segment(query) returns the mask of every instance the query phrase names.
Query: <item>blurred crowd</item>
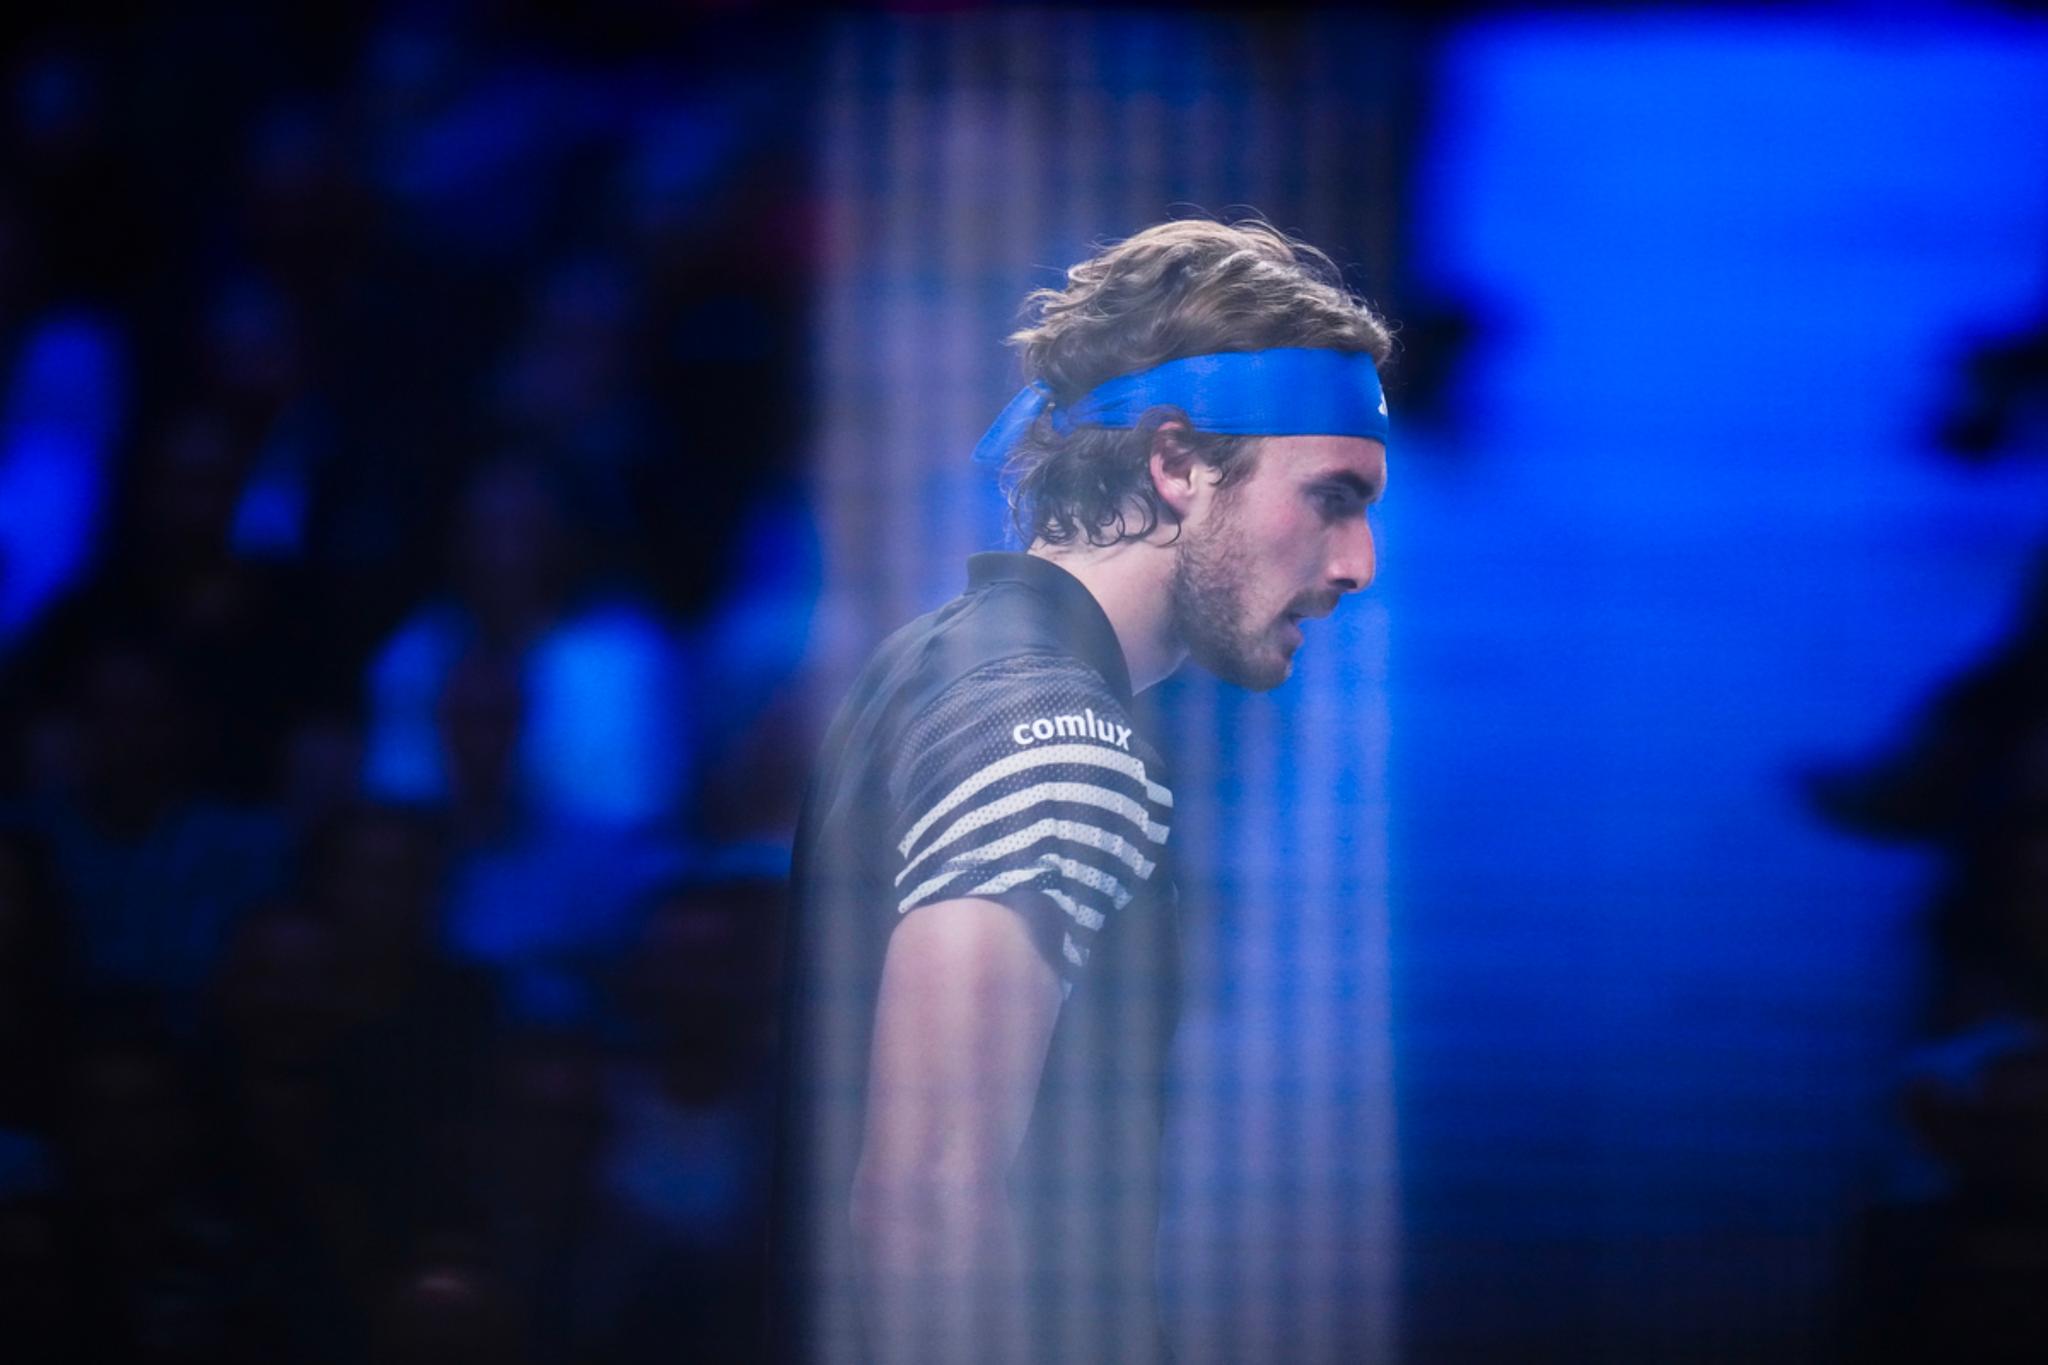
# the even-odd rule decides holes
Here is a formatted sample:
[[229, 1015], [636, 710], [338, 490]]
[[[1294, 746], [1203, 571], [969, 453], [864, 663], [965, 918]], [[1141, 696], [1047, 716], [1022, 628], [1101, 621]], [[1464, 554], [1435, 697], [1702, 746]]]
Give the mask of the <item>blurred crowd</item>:
[[163, 7], [9, 32], [0, 121], [0, 1357], [10, 1361], [617, 1361], [748, 1358], [762, 1255], [774, 918], [809, 747], [797, 694], [817, 590], [817, 553], [798, 478], [806, 275], [799, 48], [731, 7], [615, 7], [579, 24], [516, 3], [384, 7]]
[[[1930, 967], [1920, 1043], [1907, 1058], [1897, 1099], [1920, 1160], [1863, 1229], [1858, 1308], [1861, 1358], [1877, 1362], [2041, 1360], [2048, 1351], [2048, 546], [2043, 546], [2009, 632], [1982, 658], [1942, 682], [1894, 746], [1859, 765], [1819, 775], [1811, 795], [1834, 823], [1874, 838], [1924, 843], [1940, 852], [1944, 872], [1925, 920]], [[2048, 430], [2048, 318], [2027, 332], [1983, 344], [1966, 358], [1956, 399], [1938, 434], [1951, 456], [1976, 463], [2042, 454]]]

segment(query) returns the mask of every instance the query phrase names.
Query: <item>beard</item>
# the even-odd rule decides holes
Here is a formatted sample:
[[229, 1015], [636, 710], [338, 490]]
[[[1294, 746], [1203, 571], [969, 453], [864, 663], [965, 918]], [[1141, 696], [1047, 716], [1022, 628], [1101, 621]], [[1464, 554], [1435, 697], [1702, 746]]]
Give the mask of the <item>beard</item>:
[[1226, 682], [1253, 691], [1269, 691], [1287, 680], [1292, 668], [1291, 656], [1270, 639], [1270, 622], [1257, 622], [1247, 598], [1252, 557], [1226, 507], [1222, 505], [1208, 527], [1195, 535], [1184, 533], [1178, 546], [1169, 590], [1174, 629], [1196, 664]]

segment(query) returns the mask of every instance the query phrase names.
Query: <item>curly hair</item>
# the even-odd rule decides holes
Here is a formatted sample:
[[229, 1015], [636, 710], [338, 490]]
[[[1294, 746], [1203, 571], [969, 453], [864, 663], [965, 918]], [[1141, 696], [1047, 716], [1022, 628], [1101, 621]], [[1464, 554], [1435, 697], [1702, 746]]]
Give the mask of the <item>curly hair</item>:
[[[1190, 355], [1287, 347], [1323, 348], [1367, 353], [1383, 365], [1394, 349], [1388, 324], [1345, 288], [1338, 267], [1322, 252], [1261, 221], [1177, 220], [1161, 223], [1105, 248], [1067, 271], [1065, 288], [1033, 290], [1023, 305], [1036, 321], [1006, 339], [1020, 350], [1027, 380], [1043, 382], [1057, 407], [1071, 404], [1108, 379]], [[1024, 543], [1108, 545], [1149, 535], [1169, 517], [1149, 477], [1149, 455], [1159, 426], [1186, 413], [1166, 405], [1152, 410], [1131, 430], [1084, 426], [1062, 437], [1042, 414], [1004, 462], [1001, 478], [1013, 525]], [[1184, 444], [1229, 485], [1252, 467], [1260, 437], [1191, 431]]]

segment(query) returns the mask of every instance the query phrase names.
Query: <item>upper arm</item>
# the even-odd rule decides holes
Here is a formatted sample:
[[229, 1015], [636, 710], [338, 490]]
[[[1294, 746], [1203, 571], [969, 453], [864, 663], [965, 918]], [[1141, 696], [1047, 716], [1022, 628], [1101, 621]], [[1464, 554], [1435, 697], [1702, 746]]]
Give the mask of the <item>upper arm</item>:
[[893, 933], [885, 956], [871, 1047], [868, 1101], [861, 1165], [862, 1184], [892, 1186], [909, 1179], [956, 1189], [983, 1187], [1001, 1179], [1021, 1146], [1062, 998], [1058, 976], [1033, 942], [1025, 919], [999, 901], [959, 899], [927, 905], [907, 915]]
[[864, 1189], [909, 1180], [951, 1188], [1000, 1180], [1022, 1144], [1061, 1003], [1083, 975], [1097, 937], [1153, 875], [1173, 798], [1151, 775], [1122, 708], [1097, 676], [1069, 660], [1029, 656], [999, 661], [962, 678], [932, 701], [903, 730], [888, 785], [890, 843], [889, 934], [875, 1015], [861, 1172]]

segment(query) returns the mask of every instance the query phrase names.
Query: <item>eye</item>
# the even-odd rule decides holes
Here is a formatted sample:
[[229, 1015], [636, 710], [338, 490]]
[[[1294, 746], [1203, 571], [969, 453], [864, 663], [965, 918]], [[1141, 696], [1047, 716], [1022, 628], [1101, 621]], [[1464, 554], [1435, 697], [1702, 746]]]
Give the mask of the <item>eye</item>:
[[1362, 505], [1356, 495], [1346, 490], [1325, 488], [1314, 491], [1313, 499], [1318, 510], [1325, 518], [1333, 520], [1343, 519], [1358, 515], [1362, 510]]

